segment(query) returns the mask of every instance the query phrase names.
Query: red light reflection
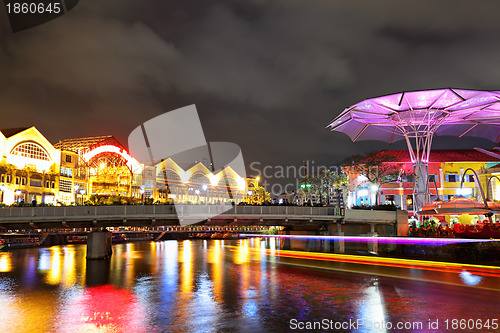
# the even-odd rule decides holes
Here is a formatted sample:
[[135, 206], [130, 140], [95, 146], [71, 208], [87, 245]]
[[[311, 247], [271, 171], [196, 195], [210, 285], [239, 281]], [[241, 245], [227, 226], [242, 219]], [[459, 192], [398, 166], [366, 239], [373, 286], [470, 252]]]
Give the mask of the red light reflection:
[[143, 321], [145, 317], [140, 304], [132, 293], [124, 289], [118, 289], [111, 285], [103, 285], [105, 286], [90, 287], [83, 291], [83, 293], [71, 299], [67, 311], [63, 312], [65, 317], [60, 328], [64, 331], [81, 332], [145, 332]]

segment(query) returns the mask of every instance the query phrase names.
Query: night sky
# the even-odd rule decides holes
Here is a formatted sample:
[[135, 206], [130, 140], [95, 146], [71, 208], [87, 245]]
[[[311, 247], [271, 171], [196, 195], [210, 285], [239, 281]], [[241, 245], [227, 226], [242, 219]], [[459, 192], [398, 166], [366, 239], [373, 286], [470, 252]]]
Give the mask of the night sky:
[[[165, 112], [195, 103], [208, 141], [229, 141], [240, 145], [247, 165], [254, 161], [267, 165], [301, 165], [303, 160], [315, 161], [316, 165], [332, 165], [353, 154], [390, 148], [404, 149], [403, 141], [392, 145], [369, 141], [352, 143], [346, 135], [324, 128], [345, 108], [367, 98], [403, 91], [451, 87], [482, 90], [500, 90], [500, 1], [374, 1], [300, 0], [150, 1], [113, 0], [101, 1], [81, 0], [77, 6], [64, 16], [40, 26], [16, 33], [11, 32], [5, 11], [0, 9], [0, 128], [35, 126], [53, 143], [65, 138], [113, 134], [126, 145], [129, 133], [141, 123]], [[432, 148], [491, 148], [494, 144], [484, 140], [438, 138]]]

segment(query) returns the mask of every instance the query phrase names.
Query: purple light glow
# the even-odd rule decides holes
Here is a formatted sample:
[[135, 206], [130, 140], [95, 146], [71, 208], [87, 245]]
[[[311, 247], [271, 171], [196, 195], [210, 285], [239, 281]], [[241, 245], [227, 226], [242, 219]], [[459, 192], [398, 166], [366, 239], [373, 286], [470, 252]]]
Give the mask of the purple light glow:
[[[327, 126], [330, 130], [342, 132], [348, 135], [354, 142], [358, 140], [378, 140], [391, 143], [405, 138], [413, 165], [428, 164], [433, 136], [452, 136], [459, 137], [466, 136], [481, 137], [494, 142], [500, 141], [500, 94], [496, 91], [480, 91], [448, 88], [441, 89], [418, 91], [409, 91], [368, 99], [358, 103], [346, 109]], [[429, 193], [428, 180], [428, 171], [423, 169], [419, 165], [419, 172], [415, 171], [413, 211], [417, 213], [425, 203]], [[425, 193], [419, 190], [425, 188]]]
[[396, 244], [430, 245], [440, 246], [450, 244], [477, 242], [493, 242], [499, 240], [489, 239], [476, 239], [454, 238], [428, 238], [406, 237], [374, 237], [352, 236], [324, 236], [302, 235], [265, 235], [243, 234], [241, 236], [250, 237], [285, 238], [299, 239], [316, 240], [339, 241], [358, 243], [371, 243], [375, 241], [379, 243]]
[[500, 128], [500, 94], [496, 91], [481, 91], [458, 89], [440, 89], [432, 90], [403, 92], [364, 100], [346, 109], [334, 120], [328, 126], [331, 130], [340, 131], [350, 136], [353, 141], [362, 140], [379, 140], [389, 142], [393, 142], [403, 139], [406, 133], [419, 132], [423, 133], [432, 132], [436, 135], [448, 135], [460, 137], [464, 135], [482, 137], [495, 142], [498, 138], [498, 132]]

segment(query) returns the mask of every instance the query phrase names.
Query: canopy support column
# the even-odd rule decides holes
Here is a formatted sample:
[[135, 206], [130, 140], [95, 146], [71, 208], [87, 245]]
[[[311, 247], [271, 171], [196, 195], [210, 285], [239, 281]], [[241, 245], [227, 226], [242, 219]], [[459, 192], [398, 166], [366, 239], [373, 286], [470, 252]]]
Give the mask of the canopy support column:
[[[430, 155], [430, 150], [432, 142], [433, 132], [419, 133], [418, 131], [413, 133], [405, 133], [405, 137], [413, 166], [414, 176], [412, 198], [413, 196], [412, 209], [415, 215], [427, 202], [430, 201], [428, 164]], [[415, 139], [415, 147], [412, 146], [411, 139]]]

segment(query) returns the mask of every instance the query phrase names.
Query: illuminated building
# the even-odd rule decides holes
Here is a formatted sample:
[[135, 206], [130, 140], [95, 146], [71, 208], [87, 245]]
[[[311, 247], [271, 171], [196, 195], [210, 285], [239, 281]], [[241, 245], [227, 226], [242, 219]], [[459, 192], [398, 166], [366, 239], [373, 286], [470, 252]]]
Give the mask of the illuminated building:
[[486, 167], [487, 168], [482, 169], [477, 173], [481, 181], [482, 186], [485, 192], [486, 197], [491, 201], [500, 202], [500, 159], [495, 162], [489, 162]]
[[[472, 172], [466, 173], [463, 188], [460, 188], [462, 178], [466, 170], [470, 168], [478, 173], [483, 187], [485, 188], [486, 176], [494, 170], [499, 170], [496, 165], [500, 164], [498, 159], [475, 150], [431, 150], [429, 164], [429, 188], [432, 201], [436, 199], [448, 200], [460, 195], [471, 197], [478, 195]], [[382, 158], [389, 156], [394, 160], [386, 163], [393, 164], [402, 171], [402, 176], [395, 182], [380, 185], [378, 202], [382, 204], [393, 204], [405, 210], [411, 210], [413, 185], [411, 177], [413, 173], [413, 166], [408, 151], [400, 150], [384, 150], [375, 154]], [[370, 183], [365, 175], [351, 172], [348, 174], [349, 180], [349, 206], [358, 205], [375, 205], [377, 188]], [[500, 187], [496, 182], [491, 182], [490, 186]]]
[[39, 203], [47, 203], [52, 204], [56, 203], [57, 195], [59, 191], [59, 171], [61, 154], [59, 150], [55, 149], [49, 141], [34, 127], [26, 128], [4, 129], [0, 131], [0, 187], [1, 191], [0, 196], [0, 203], [9, 204], [17, 202], [25, 202], [30, 203], [35, 200]]
[[[209, 163], [194, 161], [191, 166], [185, 170], [170, 158], [156, 165], [156, 177], [159, 188], [164, 188], [168, 183], [169, 198], [184, 203], [208, 203], [212, 204], [233, 201], [236, 203], [243, 201], [247, 195], [246, 189], [248, 180], [240, 176], [229, 166], [217, 172], [212, 172], [209, 168]], [[158, 191], [158, 198], [161, 202], [166, 200], [166, 193]], [[250, 182], [256, 182], [252, 178]], [[231, 194], [227, 196], [228, 191]]]
[[62, 163], [66, 163], [65, 168], [61, 167], [61, 176], [65, 170], [67, 185], [64, 189], [66, 198], [72, 198], [71, 202], [83, 202], [93, 195], [104, 196], [140, 197], [139, 191], [142, 184], [141, 175], [143, 168], [113, 136], [92, 137], [61, 140], [54, 146], [62, 152]]
[[29, 128], [0, 130], [0, 150], [2, 158], [0, 162], [0, 202], [8, 205], [18, 202], [32, 203], [35, 199], [37, 203], [58, 204], [79, 204], [98, 198], [135, 198], [136, 202], [142, 200], [165, 203], [171, 202], [200, 204], [205, 203], [213, 204], [231, 202], [239, 203], [248, 197], [247, 186], [255, 186], [256, 180], [243, 178], [229, 166], [217, 171], [211, 171], [208, 161], [194, 161], [182, 164], [184, 168], [169, 157], [155, 166], [147, 166], [139, 163], [115, 137], [108, 136], [66, 139], [53, 145], [34, 127]]
[[[246, 180], [229, 167], [214, 173], [209, 170], [205, 162], [193, 161], [190, 167], [185, 170], [169, 157], [155, 166], [146, 166], [140, 163], [112, 136], [97, 137], [83, 138], [63, 140], [54, 145], [64, 153], [71, 152], [77, 156], [73, 171], [74, 183], [86, 189], [88, 195], [131, 197], [165, 203], [175, 200], [180, 203], [220, 203], [232, 200], [237, 203], [245, 198]], [[231, 199], [226, 196], [228, 186], [231, 188]]]

